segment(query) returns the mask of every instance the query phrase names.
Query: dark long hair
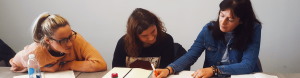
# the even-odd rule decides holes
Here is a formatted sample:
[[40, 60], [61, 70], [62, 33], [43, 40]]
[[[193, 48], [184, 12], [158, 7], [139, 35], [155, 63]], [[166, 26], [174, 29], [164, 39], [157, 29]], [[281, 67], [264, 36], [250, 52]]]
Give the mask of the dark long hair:
[[[124, 47], [127, 54], [132, 57], [137, 57], [139, 55], [139, 51], [141, 47], [142, 49], [142, 42], [139, 38], [138, 35], [142, 33], [143, 31], [148, 29], [150, 27], [154, 25], [156, 25], [157, 29], [157, 39], [165, 37], [166, 33], [166, 28], [164, 26], [163, 22], [155, 15], [149, 11], [141, 8], [136, 8], [132, 13], [128, 19], [127, 26], [127, 32], [124, 37], [125, 47]], [[158, 40], [157, 41], [158, 43]]]
[[[220, 12], [225, 10], [226, 9], [231, 9], [236, 16], [239, 17], [242, 24], [239, 24], [233, 31], [234, 36], [232, 46], [233, 49], [237, 49], [238, 51], [243, 52], [244, 51], [247, 44], [251, 42], [252, 42], [252, 36], [254, 32], [254, 29], [255, 23], [261, 24], [261, 22], [257, 19], [252, 7], [250, 0], [224, 0], [220, 3], [219, 7], [221, 8], [218, 14], [218, 17], [220, 13]], [[224, 36], [224, 32], [221, 31], [219, 25], [219, 17], [218, 18], [216, 21], [212, 21], [214, 25], [215, 26], [209, 26], [209, 30], [213, 30], [212, 33], [214, 40], [223, 40], [223, 42], [225, 38]]]

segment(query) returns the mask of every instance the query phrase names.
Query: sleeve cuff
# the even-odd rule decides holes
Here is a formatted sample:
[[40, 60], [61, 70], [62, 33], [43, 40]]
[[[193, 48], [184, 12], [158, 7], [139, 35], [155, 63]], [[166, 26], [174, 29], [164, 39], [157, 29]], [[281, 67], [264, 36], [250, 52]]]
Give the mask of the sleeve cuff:
[[175, 66], [174, 64], [171, 64], [167, 66], [168, 68], [168, 66], [172, 68], [173, 69], [173, 73], [170, 74], [173, 74], [177, 72], [179, 71], [176, 71]]
[[219, 70], [219, 72], [221, 75], [224, 74], [222, 75], [227, 74], [229, 73], [226, 73], [225, 67], [223, 66], [217, 66]]

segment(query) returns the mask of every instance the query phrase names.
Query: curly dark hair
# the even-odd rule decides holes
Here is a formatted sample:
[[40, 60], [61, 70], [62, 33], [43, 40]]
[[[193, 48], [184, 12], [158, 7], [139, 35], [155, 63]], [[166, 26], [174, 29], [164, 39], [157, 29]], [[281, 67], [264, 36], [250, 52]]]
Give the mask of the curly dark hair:
[[[220, 10], [218, 14], [219, 15], [221, 11], [223, 11], [226, 9], [231, 9], [232, 12], [238, 17], [239, 17], [242, 24], [239, 24], [233, 31], [234, 36], [232, 45], [233, 47], [233, 49], [237, 49], [238, 51], [243, 52], [244, 51], [247, 44], [251, 42], [252, 42], [252, 36], [254, 32], [254, 27], [256, 22], [257, 23], [261, 24], [261, 22], [257, 19], [252, 7], [250, 0], [224, 0], [219, 4]], [[218, 19], [216, 21], [212, 21], [214, 24], [214, 26], [209, 26], [209, 30], [213, 30], [212, 35], [215, 41], [216, 40], [224, 40], [224, 31], [223, 33], [220, 29], [219, 22], [219, 16]]]
[[146, 30], [150, 27], [154, 25], [157, 27], [157, 34], [158, 32], [157, 38], [161, 38], [165, 37], [166, 33], [166, 28], [165, 28], [163, 23], [156, 15], [149, 11], [141, 8], [136, 8], [132, 13], [128, 19], [127, 26], [127, 32], [124, 37], [125, 47], [124, 47], [127, 54], [132, 57], [137, 57], [139, 55], [139, 51], [142, 45], [142, 40], [141, 42], [138, 36], [140, 34], [145, 30]]

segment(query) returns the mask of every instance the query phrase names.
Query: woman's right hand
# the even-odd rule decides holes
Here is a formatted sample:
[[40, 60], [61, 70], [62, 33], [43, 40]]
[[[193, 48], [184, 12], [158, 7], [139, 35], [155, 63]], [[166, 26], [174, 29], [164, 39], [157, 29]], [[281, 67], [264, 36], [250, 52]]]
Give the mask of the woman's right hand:
[[[168, 76], [168, 74], [172, 73], [173, 71], [174, 70], [170, 67], [168, 67], [164, 69], [156, 69], [156, 71], [158, 75], [157, 77], [156, 77], [154, 73], [152, 74], [152, 78], [164, 78]], [[171, 69], [170, 70], [170, 73], [169, 70], [167, 68]]]
[[60, 59], [57, 63], [50, 67], [41, 67], [40, 70], [43, 71], [50, 72], [54, 72], [58, 70], [60, 66], [59, 63], [60, 63]]
[[169, 73], [168, 69], [156, 69], [156, 71], [158, 75], [157, 77], [156, 77], [154, 72], [152, 75], [152, 78], [161, 78], [167, 77], [167, 76]]

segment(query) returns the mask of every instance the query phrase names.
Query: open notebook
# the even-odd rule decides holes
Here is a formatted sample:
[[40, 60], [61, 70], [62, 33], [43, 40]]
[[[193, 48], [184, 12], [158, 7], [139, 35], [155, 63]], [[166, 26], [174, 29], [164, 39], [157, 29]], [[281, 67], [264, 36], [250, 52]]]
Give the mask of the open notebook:
[[[42, 74], [41, 72], [42, 78], [75, 78], [74, 72], [71, 70], [67, 70], [69, 71], [60, 71], [52, 73], [50, 72], [42, 72]], [[29, 78], [29, 76], [27, 75], [22, 75], [18, 76], [14, 76], [13, 78]]]
[[193, 78], [191, 75], [196, 71], [181, 71], [181, 73], [180, 71], [178, 75], [171, 75], [166, 78]]
[[152, 70], [147, 70], [139, 68], [128, 68], [114, 67], [114, 68], [107, 73], [107, 74], [102, 77], [103, 78], [111, 78], [111, 74], [114, 73], [118, 73], [118, 78], [147, 78], [152, 74]]
[[277, 76], [269, 75], [262, 73], [254, 73], [256, 74], [251, 74], [237, 75], [231, 75], [231, 78], [279, 78]]
[[[279, 78], [277, 76], [269, 75], [262, 73], [254, 73], [256, 74], [251, 74], [237, 75], [231, 75], [231, 78]], [[196, 71], [182, 71], [177, 75], [171, 75], [166, 78], [194, 78], [190, 75], [192, 74]]]

